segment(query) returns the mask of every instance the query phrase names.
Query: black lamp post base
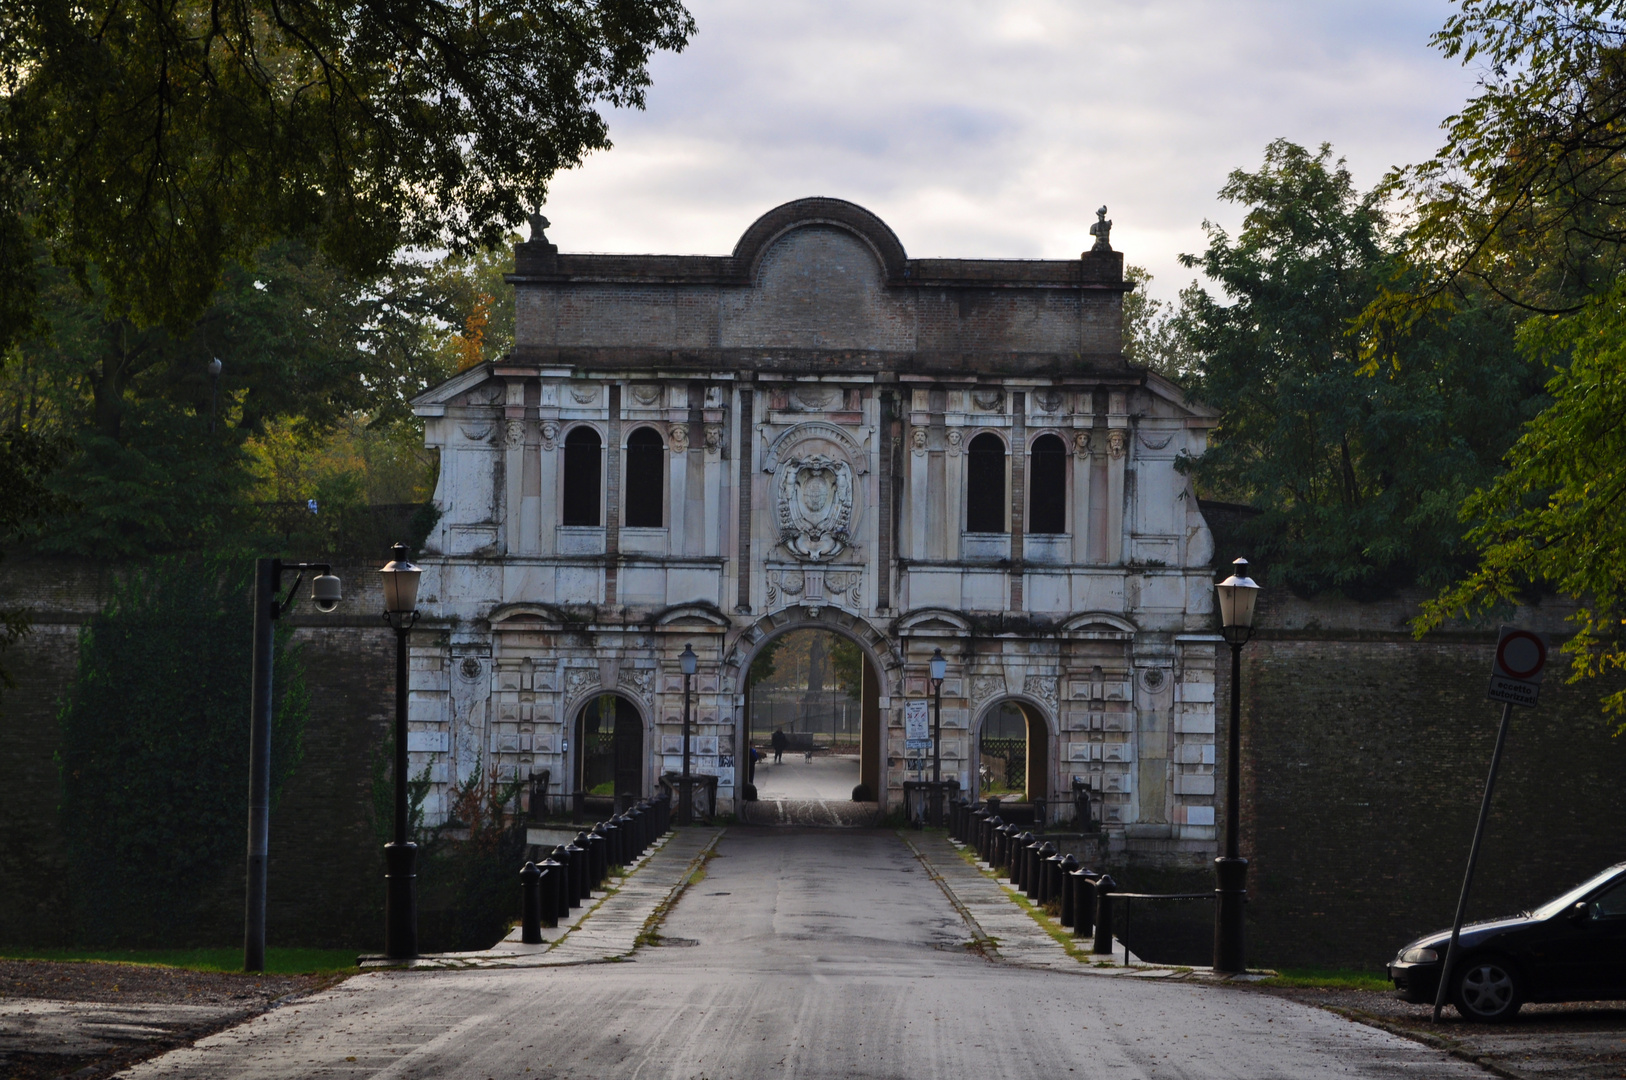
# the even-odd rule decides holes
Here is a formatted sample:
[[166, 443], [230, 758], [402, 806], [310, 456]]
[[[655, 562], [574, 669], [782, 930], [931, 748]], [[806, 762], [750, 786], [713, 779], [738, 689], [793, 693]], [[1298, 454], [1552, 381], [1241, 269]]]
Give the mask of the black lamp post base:
[[386, 902], [386, 931], [385, 954], [388, 959], [411, 959], [418, 955], [417, 937], [415, 864], [417, 848], [414, 843], [390, 843], [385, 845], [387, 889]]
[[1247, 860], [1243, 858], [1222, 858], [1215, 859], [1217, 876], [1215, 936], [1213, 970], [1218, 973], [1239, 974], [1246, 972], [1244, 943]]

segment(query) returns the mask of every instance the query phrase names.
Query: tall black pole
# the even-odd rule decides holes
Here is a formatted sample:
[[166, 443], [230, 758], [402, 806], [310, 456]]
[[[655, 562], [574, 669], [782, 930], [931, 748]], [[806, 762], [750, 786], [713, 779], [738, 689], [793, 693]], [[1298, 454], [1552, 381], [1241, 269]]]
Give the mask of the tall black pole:
[[412, 615], [394, 616], [391, 620], [397, 635], [394, 769], [395, 777], [393, 842], [386, 846], [387, 895], [386, 900], [386, 956], [392, 959], [407, 959], [417, 956], [417, 931], [415, 885], [415, 865], [416, 845], [409, 840], [409, 782], [407, 718], [408, 712], [408, 636], [414, 619]]
[[244, 971], [263, 971], [265, 966], [265, 941], [273, 687], [274, 638], [273, 621], [276, 616], [276, 593], [280, 575], [280, 559], [256, 559], [253, 592], [253, 608], [249, 810], [245, 912]]
[[[1225, 856], [1216, 860], [1217, 878], [1214, 971], [1224, 973], [1245, 973], [1244, 920], [1247, 861], [1240, 857], [1239, 839], [1240, 827], [1240, 655], [1244, 640], [1239, 636], [1229, 642], [1232, 650], [1226, 794], [1226, 833]], [[1237, 629], [1228, 627], [1228, 638]]]
[[691, 751], [691, 687], [692, 675], [684, 673], [684, 704], [682, 776], [680, 780], [679, 807], [679, 820], [682, 825], [692, 825], [693, 808], [692, 797], [692, 783], [690, 775]]
[[931, 823], [934, 827], [942, 824], [941, 789], [941, 689], [942, 681], [934, 679], [933, 764], [933, 787], [931, 797]]
[[1460, 933], [1464, 921], [1467, 902], [1490, 806], [1499, 765], [1510, 726], [1512, 705], [1505, 702], [1471, 848], [1454, 920], [1451, 936], [1442, 966], [1434, 1004], [1433, 1019], [1438, 1023], [1448, 994], [1449, 982], [1458, 949]]

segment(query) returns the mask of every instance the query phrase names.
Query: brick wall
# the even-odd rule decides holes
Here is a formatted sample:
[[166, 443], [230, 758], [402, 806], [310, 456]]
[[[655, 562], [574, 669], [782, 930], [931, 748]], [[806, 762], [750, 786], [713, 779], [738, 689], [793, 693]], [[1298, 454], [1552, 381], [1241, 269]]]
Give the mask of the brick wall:
[[[1495, 638], [1494, 623], [1416, 643], [1404, 629], [1417, 597], [1400, 597], [1374, 604], [1303, 600], [1268, 589], [1260, 611], [1261, 635], [1245, 647], [1243, 670], [1243, 854], [1250, 859], [1250, 959], [1258, 963], [1381, 966], [1411, 937], [1450, 925], [1501, 711], [1484, 697]], [[1626, 739], [1614, 738], [1598, 706], [1598, 684], [1566, 685], [1563, 667], [1549, 670], [1539, 708], [1515, 710], [1468, 916], [1482, 919], [1536, 905], [1602, 867], [1626, 858]], [[1520, 611], [1506, 620], [1563, 636], [1565, 607], [1553, 603]], [[1228, 716], [1229, 662], [1220, 663], [1220, 722]]]
[[[302, 764], [289, 782], [272, 817], [268, 895], [268, 937], [271, 944], [370, 948], [380, 936], [383, 892], [378, 844], [369, 819], [372, 760], [382, 747], [393, 712], [393, 636], [370, 611], [381, 610], [375, 566], [337, 568], [348, 597], [335, 615], [322, 617], [302, 604], [293, 617], [312, 701]], [[74, 677], [79, 623], [102, 605], [107, 572], [84, 562], [11, 558], [0, 564], [0, 597], [7, 606], [21, 602], [35, 611], [35, 631], [7, 654], [7, 665], [20, 684], [0, 702], [0, 890], [0, 945], [68, 944], [66, 882], [56, 810], [58, 798], [56, 710]], [[224, 881], [204, 925], [188, 928], [200, 943], [235, 942], [242, 933], [242, 869], [238, 866]]]

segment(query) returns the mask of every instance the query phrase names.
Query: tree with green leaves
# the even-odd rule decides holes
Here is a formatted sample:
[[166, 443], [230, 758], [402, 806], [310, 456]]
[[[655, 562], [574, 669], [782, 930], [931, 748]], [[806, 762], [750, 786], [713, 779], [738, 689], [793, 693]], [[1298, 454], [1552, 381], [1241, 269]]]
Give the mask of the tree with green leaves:
[[261, 251], [278, 240], [298, 240], [319, 249], [336, 268], [362, 279], [381, 271], [402, 247], [447, 247], [461, 252], [495, 245], [542, 202], [552, 175], [611, 145], [601, 107], [642, 107], [654, 51], [682, 49], [695, 27], [679, 0], [498, 0], [475, 7], [427, 0], [366, 4], [281, 0], [125, 4], [107, 0], [30, 0], [0, 6], [0, 302], [0, 347], [24, 333], [35, 313], [43, 268], [54, 261], [104, 292], [113, 315], [145, 328], [160, 324], [183, 336], [208, 308], [232, 266], [252, 266]]
[[[1576, 633], [1564, 648], [1572, 655], [1572, 681], [1626, 670], [1626, 337], [1626, 4], [1617, 0], [1466, 0], [1433, 40], [1446, 56], [1477, 64], [1482, 72], [1478, 93], [1446, 123], [1447, 143], [1433, 159], [1392, 175], [1391, 190], [1416, 202], [1405, 271], [1365, 313], [1373, 364], [1389, 359], [1383, 347], [1389, 333], [1451, 305], [1463, 281], [1477, 283], [1533, 315], [1520, 327], [1520, 345], [1547, 366], [1549, 405], [1529, 422], [1507, 457], [1507, 471], [1475, 492], [1462, 509], [1478, 564], [1430, 603], [1415, 626], [1420, 635], [1454, 617], [1512, 602], [1532, 586], [1555, 588], [1577, 601]], [[1605, 692], [1605, 708], [1626, 718], [1626, 692]]]
[[1256, 506], [1262, 513], [1242, 526], [1241, 538], [1272, 581], [1308, 591], [1332, 589], [1360, 596], [1417, 582], [1437, 587], [1471, 566], [1456, 508], [1474, 486], [1489, 479], [1521, 422], [1534, 414], [1539, 383], [1513, 348], [1512, 327], [1504, 309], [1468, 296], [1457, 313], [1435, 313], [1397, 342], [1398, 360], [1376, 378], [1364, 373], [1351, 325], [1395, 272], [1398, 244], [1383, 213], [1380, 192], [1358, 192], [1343, 161], [1325, 145], [1315, 152], [1280, 139], [1268, 146], [1260, 170], [1233, 172], [1219, 195], [1248, 209], [1237, 237], [1205, 223], [1210, 245], [1201, 256], [1181, 256], [1220, 288], [1220, 299], [1198, 286], [1186, 291], [1177, 319], [1190, 364], [1189, 391], [1222, 412], [1207, 454], [1188, 463], [1205, 495]]
[[[43, 435], [29, 427], [16, 423], [0, 429], [0, 542], [9, 542], [21, 531], [64, 508], [67, 501], [49, 485], [48, 478], [55, 469], [64, 449], [63, 440]], [[33, 620], [25, 607], [0, 607], [0, 700], [4, 690], [15, 688], [15, 681], [4, 662], [6, 652], [30, 632]]]

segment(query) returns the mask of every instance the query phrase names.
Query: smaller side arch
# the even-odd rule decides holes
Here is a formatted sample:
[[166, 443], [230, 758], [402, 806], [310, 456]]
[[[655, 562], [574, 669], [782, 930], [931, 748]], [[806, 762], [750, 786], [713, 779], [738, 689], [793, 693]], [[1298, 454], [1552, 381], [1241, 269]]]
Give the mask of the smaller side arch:
[[[1026, 693], [1015, 692], [1002, 694], [984, 703], [976, 713], [968, 733], [970, 740], [970, 767], [972, 778], [980, 774], [983, 729], [988, 720], [1004, 706], [1014, 704], [1020, 709], [1027, 721], [1025, 789], [1028, 798], [1054, 802], [1054, 775], [1059, 747], [1059, 726], [1045, 703]], [[978, 785], [977, 794], [981, 797], [981, 789]]]

